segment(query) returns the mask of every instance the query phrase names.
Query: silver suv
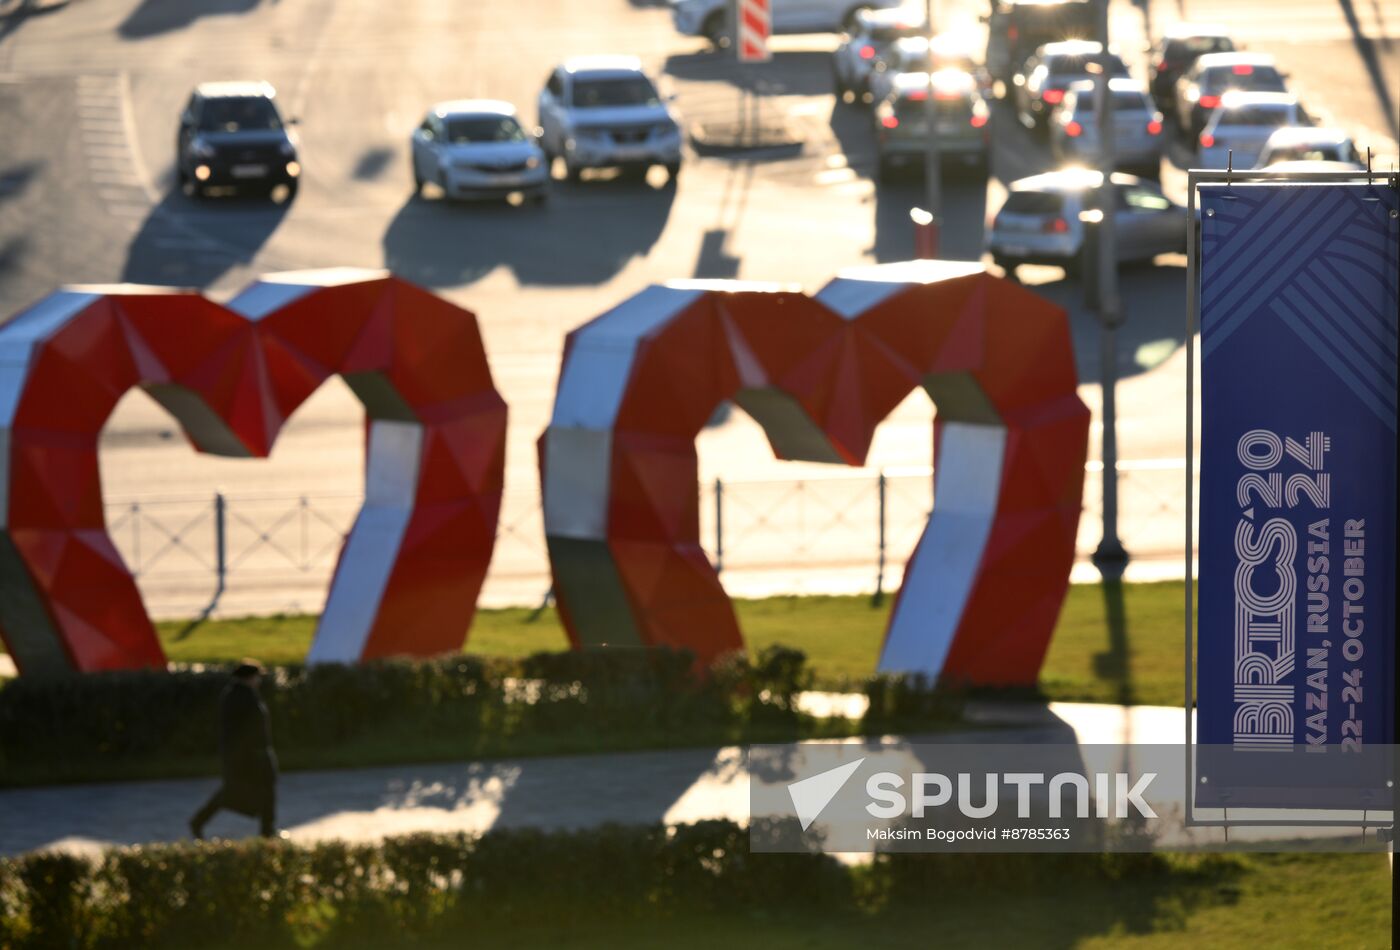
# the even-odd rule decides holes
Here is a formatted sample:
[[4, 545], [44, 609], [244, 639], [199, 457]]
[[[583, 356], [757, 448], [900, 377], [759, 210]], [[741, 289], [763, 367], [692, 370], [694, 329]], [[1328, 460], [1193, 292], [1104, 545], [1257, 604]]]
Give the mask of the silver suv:
[[681, 130], [678, 120], [636, 58], [622, 55], [573, 58], [551, 72], [539, 97], [539, 124], [542, 130], [541, 144], [549, 158], [562, 157], [570, 180], [577, 181], [583, 169], [612, 167], [644, 172], [651, 165], [663, 165], [674, 179], [679, 174], [682, 158]]

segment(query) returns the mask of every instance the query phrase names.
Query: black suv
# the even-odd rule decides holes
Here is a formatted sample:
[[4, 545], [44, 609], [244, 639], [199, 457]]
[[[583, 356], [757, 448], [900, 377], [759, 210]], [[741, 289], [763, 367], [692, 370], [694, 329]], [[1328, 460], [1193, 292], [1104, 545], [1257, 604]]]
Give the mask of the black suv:
[[224, 82], [200, 84], [193, 92], [181, 116], [176, 147], [176, 171], [181, 188], [198, 197], [211, 187], [255, 188], [270, 193], [279, 185], [287, 186], [289, 199], [296, 192], [300, 171], [296, 147], [275, 105], [273, 88], [265, 82]]

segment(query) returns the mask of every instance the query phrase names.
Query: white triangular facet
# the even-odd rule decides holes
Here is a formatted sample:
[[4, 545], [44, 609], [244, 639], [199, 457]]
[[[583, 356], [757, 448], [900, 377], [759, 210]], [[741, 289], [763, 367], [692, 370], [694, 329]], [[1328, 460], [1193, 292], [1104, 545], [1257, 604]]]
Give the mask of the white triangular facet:
[[788, 785], [788, 791], [803, 830], [807, 830], [863, 762], [865, 757], [856, 760]]

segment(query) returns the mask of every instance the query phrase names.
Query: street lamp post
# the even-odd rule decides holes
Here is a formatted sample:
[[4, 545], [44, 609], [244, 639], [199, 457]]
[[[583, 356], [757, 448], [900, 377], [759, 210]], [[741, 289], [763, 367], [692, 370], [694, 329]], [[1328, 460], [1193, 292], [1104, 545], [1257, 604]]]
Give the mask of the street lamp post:
[[933, 219], [932, 226], [936, 229], [940, 228], [942, 216], [941, 167], [941, 155], [937, 124], [937, 106], [934, 84], [933, 53], [934, 17], [936, 0], [925, 0], [926, 12], [926, 26], [929, 37], [928, 85], [925, 106], [926, 141], [925, 160], [926, 206]]
[[1100, 0], [1098, 32], [1103, 52], [1103, 61], [1089, 65], [1095, 72], [1095, 106], [1099, 145], [1099, 165], [1102, 175], [1098, 199], [1099, 218], [1094, 229], [1096, 241], [1094, 274], [1085, 274], [1085, 279], [1097, 282], [1096, 296], [1101, 338], [1102, 437], [1102, 538], [1093, 556], [1094, 562], [1102, 567], [1120, 567], [1129, 559], [1118, 535], [1118, 488], [1116, 428], [1117, 329], [1124, 320], [1118, 286], [1118, 255], [1116, 243], [1116, 191], [1112, 178], [1115, 162], [1114, 115], [1107, 58], [1109, 43], [1109, 0]]

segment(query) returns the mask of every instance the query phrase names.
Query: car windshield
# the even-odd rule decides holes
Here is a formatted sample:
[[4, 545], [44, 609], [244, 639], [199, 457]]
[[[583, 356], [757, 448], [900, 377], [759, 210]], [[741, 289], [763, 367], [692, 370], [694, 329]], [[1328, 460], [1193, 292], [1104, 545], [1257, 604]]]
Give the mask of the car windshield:
[[496, 142], [525, 142], [525, 134], [516, 120], [508, 116], [481, 115], [448, 118], [444, 123], [444, 140], [451, 144], [485, 143]]
[[644, 75], [616, 78], [576, 80], [573, 87], [573, 106], [581, 108], [610, 107], [643, 105], [652, 106], [660, 104], [659, 96], [653, 84]]
[[1287, 161], [1355, 161], [1357, 153], [1349, 146], [1339, 144], [1337, 145], [1307, 145], [1276, 148], [1270, 152], [1269, 159], [1270, 164]]
[[1087, 74], [1087, 65], [1095, 62], [1104, 65], [1110, 76], [1127, 76], [1126, 66], [1117, 56], [1100, 54], [1058, 55], [1047, 58], [1046, 63], [1048, 73], [1054, 76]]
[[1091, 36], [1095, 25], [1095, 12], [1092, 4], [1080, 2], [1058, 4], [1017, 4], [1012, 10], [1009, 29], [1017, 32], [1009, 38], [1025, 47], [1032, 44], [1037, 45], [1062, 39], [1086, 37]]
[[1228, 37], [1214, 36], [1199, 36], [1182, 38], [1169, 41], [1164, 52], [1164, 57], [1171, 61], [1178, 61], [1218, 52], [1230, 52], [1234, 50], [1233, 42]]
[[936, 71], [952, 68], [971, 73], [977, 68], [971, 57], [962, 53], [938, 51], [932, 53], [926, 50], [908, 51], [903, 53], [899, 67], [901, 72], [928, 72], [931, 66]]
[[1003, 206], [1003, 212], [1026, 215], [1059, 214], [1063, 205], [1063, 196], [1058, 193], [1052, 192], [1017, 191], [1011, 193]]
[[[1137, 91], [1114, 91], [1112, 99], [1114, 112], [1153, 112], [1145, 95]], [[1076, 116], [1088, 116], [1091, 120], [1096, 112], [1094, 94], [1092, 90], [1077, 91], [1073, 111]]]
[[1257, 66], [1241, 65], [1232, 67], [1220, 67], [1209, 70], [1204, 77], [1202, 85], [1209, 89], [1217, 91], [1231, 89], [1266, 92], [1280, 92], [1285, 90], [1284, 82], [1276, 69], [1270, 66]]
[[282, 123], [275, 107], [269, 99], [250, 96], [246, 97], [212, 98], [205, 101], [200, 114], [199, 130], [207, 132], [272, 131], [282, 129]]
[[1218, 123], [1220, 127], [1281, 127], [1291, 124], [1292, 110], [1282, 106], [1246, 106], [1227, 110]]

